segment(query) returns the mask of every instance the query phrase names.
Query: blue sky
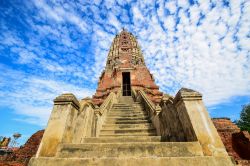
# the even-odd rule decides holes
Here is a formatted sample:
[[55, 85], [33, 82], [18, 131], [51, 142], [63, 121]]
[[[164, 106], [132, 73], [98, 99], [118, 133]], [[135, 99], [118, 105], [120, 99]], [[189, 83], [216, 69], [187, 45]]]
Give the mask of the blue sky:
[[24, 134], [19, 143], [23, 143], [31, 134], [45, 127], [53, 105], [53, 98], [65, 92], [72, 92], [80, 99], [93, 94], [97, 85], [98, 78], [105, 65], [106, 57], [113, 38], [124, 27], [137, 36], [142, 49], [148, 67], [154, 76], [157, 83], [162, 91], [174, 95], [182, 87], [192, 88], [202, 93], [205, 104], [212, 117], [229, 117], [233, 120], [238, 119], [242, 105], [250, 102], [250, 1], [242, 1], [238, 0], [230, 1], [207, 0], [197, 1], [132, 1], [128, 0], [106, 1], [101, 0], [93, 1], [65, 1], [55, 0], [51, 1], [39, 0], [22, 1], [18, 0], [0, 0], [0, 111], [0, 135], [9, 136], [16, 132]]

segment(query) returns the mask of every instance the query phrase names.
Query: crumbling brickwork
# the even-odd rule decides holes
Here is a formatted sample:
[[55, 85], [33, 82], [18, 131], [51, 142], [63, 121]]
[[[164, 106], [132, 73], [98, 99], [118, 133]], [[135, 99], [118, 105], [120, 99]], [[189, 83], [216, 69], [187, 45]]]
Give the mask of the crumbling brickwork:
[[250, 136], [248, 132], [246, 131], [240, 131], [240, 129], [228, 118], [212, 118], [213, 122], [224, 144], [229, 155], [233, 157], [236, 161], [237, 164], [243, 166], [249, 166], [250, 164]]
[[233, 124], [229, 118], [215, 118], [214, 117], [213, 122], [224, 144], [229, 155], [233, 157], [235, 159], [241, 159], [239, 155], [237, 154], [233, 148], [232, 135], [233, 133], [237, 133], [241, 131], [240, 130], [234, 123]]
[[238, 154], [239, 154], [242, 159], [250, 160], [250, 134], [246, 131], [240, 131], [242, 132], [234, 133], [232, 135], [233, 147]]
[[31, 136], [24, 145], [15, 151], [11, 154], [3, 158], [0, 159], [3, 161], [0, 161], [0, 166], [23, 166], [27, 165], [31, 157], [35, 155], [37, 151], [41, 140], [44, 132], [44, 130], [39, 130], [41, 131], [38, 131]]
[[122, 72], [130, 72], [131, 80], [131, 86], [134, 90], [141, 89], [145, 91], [150, 99], [155, 103], [159, 103], [161, 99], [163, 94], [159, 91], [159, 87], [155, 84], [153, 76], [146, 67], [144, 59], [140, 48], [135, 37], [130, 33], [125, 30], [123, 30], [120, 34], [116, 35], [111, 46], [108, 56], [105, 70], [102, 73], [99, 79], [98, 87], [94, 96], [93, 97], [93, 103], [99, 105], [100, 105], [109, 94], [111, 91], [116, 93], [122, 90]]

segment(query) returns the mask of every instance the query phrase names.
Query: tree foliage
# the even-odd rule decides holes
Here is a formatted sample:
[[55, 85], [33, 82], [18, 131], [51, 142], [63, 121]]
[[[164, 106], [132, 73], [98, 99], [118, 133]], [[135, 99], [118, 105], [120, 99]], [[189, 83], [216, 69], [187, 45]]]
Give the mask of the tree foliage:
[[246, 131], [250, 132], [250, 104], [246, 104], [248, 105], [244, 105], [240, 115], [240, 118], [237, 123], [238, 127], [240, 127], [241, 130], [248, 130]]

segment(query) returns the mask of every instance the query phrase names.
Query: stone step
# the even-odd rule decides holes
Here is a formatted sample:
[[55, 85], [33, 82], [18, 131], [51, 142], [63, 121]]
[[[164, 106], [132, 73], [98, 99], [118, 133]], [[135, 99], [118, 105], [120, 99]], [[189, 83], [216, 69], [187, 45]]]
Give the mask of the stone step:
[[129, 105], [129, 104], [118, 102], [118, 103], [113, 104], [115, 105]]
[[136, 134], [140, 133], [145, 134], [143, 133], [148, 134], [152, 134], [150, 133], [156, 134], [156, 132], [155, 128], [149, 127], [151, 128], [135, 128], [119, 129], [102, 129], [100, 132], [100, 134], [104, 135], [105, 134]]
[[141, 124], [105, 124], [103, 125], [103, 129], [118, 129], [133, 128], [146, 128], [153, 127], [153, 124], [151, 123], [145, 123]]
[[114, 120], [110, 121], [112, 120], [108, 121], [106, 120], [105, 124], [139, 124], [151, 122], [148, 120]]
[[130, 111], [123, 111], [115, 110], [111, 110], [107, 113], [112, 114], [116, 113], [121, 114], [148, 114], [144, 111], [136, 111], [138, 110]]
[[113, 106], [122, 107], [131, 107], [133, 105], [131, 104], [113, 104]]
[[134, 110], [134, 108], [130, 107], [126, 107], [128, 108], [124, 107], [112, 107], [111, 110]]
[[130, 106], [114, 106], [111, 108], [121, 109], [119, 108], [128, 109], [132, 109], [134, 107]]
[[124, 109], [125, 110], [119, 109], [112, 109], [108, 111], [111, 112], [122, 112], [120, 113], [129, 112], [143, 112], [143, 110], [138, 110], [130, 109], [132, 110]]
[[148, 136], [144, 137], [138, 136], [125, 136], [123, 137], [101, 137], [95, 138], [97, 137], [89, 138], [85, 138], [82, 140], [84, 144], [85, 143], [108, 143], [112, 142], [110, 143], [123, 142], [163, 142], [163, 138], [160, 136]]
[[111, 108], [110, 111], [145, 111], [143, 109], [135, 108]]
[[140, 107], [133, 107], [134, 110], [138, 110], [143, 111], [144, 109]]
[[31, 159], [29, 165], [36, 166], [91, 166], [126, 166], [139, 166], [137, 165], [146, 166], [195, 166], [193, 165], [200, 166], [232, 166], [234, 165], [230, 157], [218, 157], [206, 156], [184, 157], [157, 157], [152, 156], [148, 157], [143, 157], [137, 158], [133, 157], [113, 158], [115, 157], [100, 158], [96, 158], [92, 157], [88, 158], [63, 158], [41, 157], [37, 158], [33, 157]]
[[147, 114], [143, 112], [108, 112], [107, 116], [116, 116], [114, 115], [119, 116], [147, 116]]
[[114, 106], [111, 108], [116, 109], [132, 109], [134, 107], [130, 106]]
[[148, 118], [148, 115], [144, 113], [123, 113], [113, 112], [109, 112], [107, 116], [110, 117], [116, 116], [123, 117], [136, 117], [139, 116], [137, 117], [143, 116], [147, 116]]
[[156, 136], [157, 134], [153, 132], [151, 133], [134, 133], [130, 134], [132, 133], [117, 134], [104, 134], [100, 133], [99, 137], [119, 137], [134, 136], [146, 137], [149, 136]]
[[135, 105], [144, 106], [140, 103], [132, 102], [134, 103], [124, 103], [126, 104], [122, 103], [116, 103], [112, 105], [114, 106], [131, 106]]
[[117, 103], [112, 105], [115, 106], [132, 106], [132, 103], [130, 104]]
[[123, 103], [130, 104], [134, 103], [134, 101], [132, 97], [133, 96], [120, 96], [119, 101], [119, 103]]
[[111, 110], [120, 110], [118, 109], [125, 110], [133, 110], [135, 108], [129, 107], [112, 107]]
[[147, 117], [149, 116], [145, 114], [119, 114], [121, 115], [115, 114], [108, 114], [108, 116], [106, 117], [111, 118], [125, 118], [138, 117], [140, 118]]
[[120, 157], [118, 158], [125, 157], [154, 157], [176, 157], [180, 156], [185, 157], [198, 156], [202, 156], [203, 154], [200, 144], [197, 142], [184, 142], [186, 143], [180, 142], [124, 142], [120, 143], [94, 143], [72, 144], [60, 144], [58, 152], [55, 157], [68, 158], [72, 158], [70, 157], [79, 158], [97, 157], [95, 158], [104, 157]]
[[144, 110], [134, 109], [112, 109], [108, 112], [146, 112]]
[[143, 110], [143, 108], [142, 107], [138, 107], [132, 106], [134, 107], [113, 107], [110, 109], [125, 109], [123, 110], [128, 109], [132, 110], [130, 109], [136, 109]]
[[142, 108], [144, 107], [140, 104], [133, 104], [132, 107], [135, 107]]
[[113, 107], [131, 107], [133, 105], [131, 104], [113, 104]]
[[142, 113], [147, 113], [145, 111], [135, 110], [110, 110], [109, 113], [122, 113], [127, 114], [125, 113], [130, 114], [136, 114], [139, 113], [137, 114]]
[[109, 117], [109, 115], [106, 119], [106, 121], [117, 121], [122, 120], [120, 121], [127, 120], [147, 120], [150, 118], [148, 116], [144, 117], [137, 117], [139, 116], [133, 117], [119, 117], [121, 116], [113, 117]]

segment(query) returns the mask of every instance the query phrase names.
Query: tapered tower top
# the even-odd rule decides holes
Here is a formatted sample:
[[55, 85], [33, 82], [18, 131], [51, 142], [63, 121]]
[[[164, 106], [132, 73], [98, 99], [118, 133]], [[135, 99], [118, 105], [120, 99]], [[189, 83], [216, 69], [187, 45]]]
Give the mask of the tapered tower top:
[[144, 59], [142, 55], [141, 49], [136, 39], [132, 34], [133, 33], [128, 32], [124, 29], [118, 34], [117, 34], [112, 43], [108, 56], [106, 65], [106, 69], [110, 69], [112, 70], [115, 68], [132, 68], [139, 65], [145, 65], [145, 63]]
[[144, 58], [140, 47], [136, 39], [133, 34], [124, 29], [120, 33], [116, 35], [113, 41], [108, 54], [105, 70], [102, 73], [99, 79], [98, 83], [98, 87], [94, 96], [93, 97], [93, 103], [99, 105], [103, 102], [110, 92], [119, 93], [124, 96], [128, 96], [132, 94], [131, 91], [134, 90], [142, 89], [154, 103], [158, 103], [162, 97], [162, 93], [159, 91], [159, 87], [154, 83], [154, 79], [152, 75], [147, 68], [145, 64]]

